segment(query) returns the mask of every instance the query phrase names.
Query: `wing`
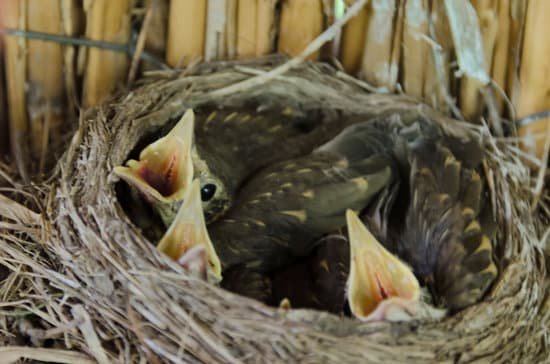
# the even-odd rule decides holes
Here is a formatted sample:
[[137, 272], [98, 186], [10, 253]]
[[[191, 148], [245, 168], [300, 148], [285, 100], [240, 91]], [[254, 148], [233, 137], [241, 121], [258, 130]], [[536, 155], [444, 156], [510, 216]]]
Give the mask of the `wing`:
[[479, 222], [484, 203], [482, 196], [483, 186], [482, 179], [476, 171], [463, 168], [461, 162], [456, 159], [449, 149], [434, 143], [427, 143], [412, 152], [411, 185], [411, 205], [407, 214], [405, 230], [402, 240], [399, 245], [399, 255], [410, 262], [420, 279], [428, 286], [439, 303], [453, 309], [460, 309], [474, 303], [482, 297], [497, 275], [497, 270], [493, 258], [493, 249], [488, 221]]
[[360, 212], [376, 194], [395, 177], [391, 165], [391, 159], [378, 155], [353, 163], [339, 156], [326, 153], [316, 153], [306, 157], [274, 165], [250, 180], [239, 193], [235, 204], [220, 221], [212, 224], [209, 230], [221, 260], [227, 265], [246, 262], [257, 269], [270, 270], [285, 264], [296, 257], [308, 255], [317, 241], [322, 235], [332, 232], [345, 225], [345, 212], [348, 207]]

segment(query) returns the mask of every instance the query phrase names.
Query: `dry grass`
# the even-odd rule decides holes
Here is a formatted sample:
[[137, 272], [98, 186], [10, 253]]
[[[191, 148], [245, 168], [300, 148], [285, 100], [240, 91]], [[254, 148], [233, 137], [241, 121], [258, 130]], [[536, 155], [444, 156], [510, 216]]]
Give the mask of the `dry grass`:
[[[542, 239], [544, 214], [530, 214], [534, 184], [513, 143], [498, 140], [489, 136], [486, 128], [449, 120], [425, 106], [419, 105], [404, 97], [369, 94], [355, 82], [326, 66], [315, 64], [300, 67], [251, 88], [240, 89], [228, 95], [209, 91], [226, 88], [273, 67], [266, 62], [202, 64], [185, 76], [156, 72], [133, 91], [87, 112], [51, 184], [31, 188], [33, 198], [7, 190], [0, 212], [3, 219], [0, 228], [0, 264], [8, 269], [0, 291], [0, 341], [19, 356], [27, 352], [19, 349], [25, 339], [36, 347], [44, 346], [81, 352], [97, 362], [307, 362], [432, 362], [436, 361], [537, 362], [547, 359], [549, 314], [545, 280], [546, 274]], [[112, 167], [121, 164], [140, 137], [183, 113], [186, 108], [212, 101], [225, 105], [238, 105], [252, 98], [267, 102], [285, 103], [305, 111], [316, 109], [339, 110], [344, 116], [425, 117], [439, 124], [444, 132], [485, 138], [488, 155], [486, 171], [500, 227], [497, 249], [501, 273], [497, 282], [483, 302], [442, 320], [399, 324], [379, 323], [366, 324], [324, 313], [306, 310], [277, 310], [189, 277], [154, 248], [128, 220], [116, 199]]]

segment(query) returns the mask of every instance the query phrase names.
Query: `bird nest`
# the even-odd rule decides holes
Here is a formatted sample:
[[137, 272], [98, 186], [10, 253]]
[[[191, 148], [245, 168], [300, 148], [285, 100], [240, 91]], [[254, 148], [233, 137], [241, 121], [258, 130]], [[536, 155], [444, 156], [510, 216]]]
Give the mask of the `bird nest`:
[[[531, 212], [533, 198], [529, 171], [517, 157], [515, 145], [492, 138], [486, 128], [452, 120], [403, 96], [368, 93], [368, 86], [326, 65], [316, 64], [301, 65], [281, 75], [269, 60], [264, 62], [203, 64], [181, 74], [162, 72], [151, 74], [132, 91], [85, 113], [69, 148], [60, 162], [57, 175], [49, 184], [35, 187], [32, 194], [46, 199], [37, 204], [41, 210], [11, 202], [2, 206], [2, 215], [7, 218], [0, 251], [0, 263], [10, 271], [2, 288], [4, 344], [30, 344], [39, 347], [71, 349], [57, 352], [57, 360], [85, 362], [83, 355], [101, 362], [256, 362], [428, 362], [439, 361], [536, 362], [547, 358], [549, 316], [546, 309], [545, 262], [539, 238], [543, 225], [539, 216]], [[189, 276], [155, 249], [126, 215], [117, 199], [113, 167], [122, 164], [141, 138], [181, 115], [187, 109], [214, 102], [220, 105], [237, 106], [251, 101], [289, 105], [302, 112], [321, 111], [343, 116], [422, 117], [432, 120], [450, 134], [477, 136], [486, 140], [487, 159], [484, 165], [494, 211], [499, 223], [497, 254], [499, 277], [482, 301], [455, 314], [436, 321], [384, 322], [369, 323], [312, 310], [272, 308]]]

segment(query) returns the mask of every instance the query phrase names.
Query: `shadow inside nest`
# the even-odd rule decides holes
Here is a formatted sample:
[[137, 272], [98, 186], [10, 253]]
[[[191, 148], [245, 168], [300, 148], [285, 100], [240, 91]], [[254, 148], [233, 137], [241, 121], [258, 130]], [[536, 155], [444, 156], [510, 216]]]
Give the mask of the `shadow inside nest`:
[[[238, 107], [220, 107], [213, 104], [208, 104], [195, 108], [196, 122], [194, 133], [193, 152], [209, 155], [210, 159], [205, 158], [208, 169], [193, 173], [196, 179], [204, 179], [204, 173], [218, 173], [217, 167], [236, 181], [219, 180], [215, 183], [201, 184], [202, 203], [207, 219], [207, 232], [212, 227], [219, 230], [220, 225], [234, 225], [239, 215], [240, 204], [265, 204], [254, 214], [244, 215], [242, 224], [235, 229], [242, 229], [259, 241], [279, 240], [278, 244], [291, 244], [281, 253], [283, 257], [266, 258], [280, 260], [269, 269], [257, 270], [251, 267], [262, 263], [256, 260], [225, 266], [222, 273], [221, 287], [238, 294], [250, 297], [275, 307], [316, 309], [346, 316], [357, 316], [357, 307], [350, 308], [351, 290], [358, 290], [361, 295], [372, 294], [381, 298], [370, 297], [360, 305], [368, 305], [371, 300], [376, 304], [362, 317], [372, 318], [371, 314], [380, 302], [391, 302], [373, 320], [406, 321], [413, 319], [441, 319], [448, 309], [450, 313], [457, 312], [482, 298], [496, 277], [497, 269], [494, 262], [496, 258], [491, 241], [496, 229], [491, 232], [481, 230], [480, 223], [495, 225], [493, 217], [479, 217], [481, 205], [486, 205], [489, 199], [488, 192], [481, 190], [485, 176], [478, 176], [477, 172], [461, 168], [461, 164], [474, 165], [483, 158], [475, 156], [472, 160], [455, 161], [452, 151], [457, 150], [460, 156], [467, 155], [463, 145], [448, 151], [447, 146], [435, 147], [441, 141], [433, 139], [438, 131], [429, 130], [429, 136], [423, 135], [422, 127], [416, 132], [414, 144], [434, 145], [427, 149], [430, 155], [412, 157], [403, 154], [405, 149], [413, 154], [418, 152], [413, 148], [400, 145], [390, 146], [383, 143], [393, 143], [388, 134], [397, 133], [392, 129], [378, 126], [386, 122], [385, 117], [376, 118], [369, 122], [369, 117], [347, 116], [353, 122], [345, 122], [346, 116], [339, 115], [340, 121], [337, 127], [324, 125], [337, 122], [321, 122], [323, 112], [304, 114], [288, 107], [266, 106], [256, 102], [249, 102]], [[337, 193], [337, 189], [346, 188], [342, 181], [356, 183], [362, 174], [374, 172], [385, 162], [395, 175], [386, 181], [387, 186], [380, 186], [366, 198], [362, 198], [360, 204], [347, 196], [339, 197], [347, 201], [337, 210], [343, 216], [346, 209], [353, 208], [360, 213], [361, 219], [390, 252], [386, 260], [380, 260], [381, 255], [371, 256], [359, 264], [372, 265], [377, 269], [361, 279], [378, 281], [374, 286], [363, 283], [363, 287], [354, 289], [350, 267], [357, 263], [353, 249], [350, 256], [350, 235], [343, 218], [323, 216], [311, 226], [307, 225], [310, 215], [321, 214], [325, 211], [306, 210], [309, 201], [294, 202], [304, 197], [321, 201], [315, 208], [329, 210], [336, 214], [323, 200], [337, 206], [339, 202], [329, 195]], [[127, 180], [118, 182], [115, 187], [118, 200], [129, 218], [152, 244], [161, 244], [177, 225], [177, 221], [170, 220], [170, 226], [166, 225], [164, 212], [157, 210], [148, 195]], [[402, 264], [400, 259], [406, 259], [402, 274], [414, 275], [406, 265], [415, 264], [415, 272], [420, 284], [429, 286], [423, 291], [414, 293], [414, 299], [438, 306], [427, 310], [427, 316], [417, 315], [417, 307], [392, 301], [411, 294], [399, 286], [399, 279], [406, 279], [392, 276], [393, 272], [386, 273], [387, 267]], [[317, 148], [329, 145], [354, 127], [363, 125], [374, 126], [360, 143], [362, 148], [368, 150], [359, 163], [360, 174], [354, 170], [358, 151], [349, 152], [350, 147], [361, 134], [360, 127], [341, 147], [347, 159], [326, 160], [317, 158], [318, 152]], [[146, 149], [162, 140], [166, 143], [172, 131], [178, 128], [177, 119], [172, 118], [157, 130], [142, 137], [128, 155], [128, 159], [141, 160]], [[223, 209], [212, 216], [208, 215], [209, 205], [204, 194], [204, 186], [219, 186], [224, 183], [234, 184]], [[300, 151], [276, 150], [279, 137], [293, 138], [294, 146]], [[465, 279], [459, 275], [448, 278], [444, 274], [457, 274], [452, 270], [463, 269], [462, 274], [469, 274], [465, 284], [453, 285], [450, 280]], [[164, 178], [168, 180], [183, 172], [171, 166], [168, 173], [160, 171], [157, 180]], [[416, 194], [427, 188], [433, 190], [432, 195], [425, 193], [423, 198], [432, 199], [426, 206], [416, 200]], [[418, 185], [408, 179], [420, 178], [415, 175], [426, 170], [432, 179], [422, 180]], [[233, 148], [210, 156], [208, 148], [217, 148], [226, 143]], [[253, 131], [242, 126], [257, 116], [259, 128]], [[302, 244], [305, 239], [311, 240], [301, 252], [289, 252], [295, 245]], [[252, 238], [223, 227], [224, 234], [233, 235], [237, 238]], [[412, 240], [418, 246], [403, 248], [402, 235]], [[345, 162], [345, 167], [338, 170], [338, 175], [322, 180], [336, 169], [335, 164]], [[260, 146], [252, 146], [245, 155], [239, 151], [243, 142]], [[184, 149], [173, 151], [169, 158], [177, 160]], [[366, 193], [356, 187], [347, 191], [347, 195]], [[436, 153], [446, 153], [441, 165], [429, 159], [443, 158]], [[291, 222], [285, 217], [271, 218], [281, 212], [294, 218]], [[264, 119], [276, 119], [285, 115], [289, 120], [264, 122]], [[370, 159], [379, 158], [366, 168], [360, 164]], [[280, 187], [286, 185], [300, 193], [287, 192]], [[317, 196], [318, 185], [323, 184], [324, 195]], [[142, 183], [147, 184], [153, 172], [149, 171]], [[302, 166], [289, 175], [287, 171], [296, 165]], [[287, 134], [277, 135], [278, 130], [291, 129]], [[264, 229], [250, 229], [250, 224], [256, 224]], [[453, 252], [453, 244], [460, 246], [461, 251]], [[216, 249], [225, 248], [215, 240], [214, 245]], [[299, 155], [304, 154], [316, 162], [311, 166], [310, 160]], [[418, 122], [429, 124], [429, 120], [421, 117]], [[366, 185], [377, 180], [365, 178]], [[427, 163], [418, 171], [417, 163]], [[183, 208], [180, 197], [178, 216]], [[256, 196], [269, 196], [262, 202]], [[473, 216], [465, 219], [460, 217], [466, 213]], [[229, 162], [225, 164], [218, 159], [228, 158]], [[296, 210], [281, 210], [292, 205]], [[330, 228], [319, 227], [319, 223], [334, 227]], [[232, 174], [227, 168], [236, 170], [238, 175]], [[441, 197], [456, 200], [442, 202]], [[172, 192], [163, 194], [164, 198], [169, 198]], [[138, 174], [143, 172], [143, 167], [136, 170]], [[411, 198], [411, 190], [415, 197], [414, 204]], [[446, 290], [454, 292], [445, 297]], [[481, 151], [481, 147], [475, 147], [474, 151]], [[232, 133], [231, 128], [237, 130], [238, 134]], [[257, 193], [255, 198], [250, 197], [251, 193]], [[411, 128], [400, 124], [402, 129]], [[435, 184], [427, 187], [423, 185], [431, 183]], [[174, 244], [188, 244], [180, 241]], [[410, 226], [417, 223], [423, 226]], [[446, 260], [443, 264], [437, 259]], [[236, 244], [233, 249], [241, 248]], [[275, 157], [279, 151], [281, 157]], [[278, 193], [280, 197], [271, 197]], [[331, 190], [331, 185], [338, 186]], [[266, 250], [266, 255], [273, 254]], [[183, 257], [183, 252], [176, 259]], [[270, 182], [275, 178], [277, 183]]]

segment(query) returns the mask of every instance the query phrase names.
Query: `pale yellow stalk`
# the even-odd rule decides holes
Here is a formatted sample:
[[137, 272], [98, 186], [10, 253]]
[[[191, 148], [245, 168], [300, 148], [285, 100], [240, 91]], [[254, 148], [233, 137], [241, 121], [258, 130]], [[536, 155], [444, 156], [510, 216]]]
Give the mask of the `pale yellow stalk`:
[[234, 59], [237, 54], [237, 16], [238, 0], [227, 0], [226, 9], [226, 35], [227, 59]]
[[[281, 17], [279, 31], [278, 52], [293, 56], [297, 56], [306, 48], [308, 44], [318, 36], [323, 31], [323, 5], [321, 0], [284, 0], [282, 4]], [[317, 51], [307, 58], [311, 60], [318, 59], [320, 53]]]
[[197, 61], [203, 59], [204, 53], [207, 1], [205, 0], [171, 0], [170, 4], [168, 26], [168, 35], [166, 51], [166, 60], [168, 64], [174, 67], [181, 67]]
[[[360, 68], [362, 60], [365, 41], [368, 13], [369, 6], [365, 6], [358, 14], [349, 20], [343, 28], [340, 46], [340, 60], [345, 71], [351, 74], [356, 74]], [[355, 0], [346, 1], [350, 6]]]
[[[30, 120], [30, 145], [33, 158], [40, 161], [40, 168], [42, 171], [46, 157], [50, 136], [54, 138], [60, 134], [60, 127], [63, 121], [65, 107], [65, 94], [63, 68], [63, 52], [62, 47], [59, 43], [28, 39], [27, 66], [27, 86], [29, 91], [27, 101], [27, 110]], [[29, 30], [39, 32], [55, 34], [63, 34], [63, 27], [61, 15], [61, 3], [56, 0], [27, 0], [27, 25]], [[47, 71], [44, 70], [44, 65], [47, 65]]]
[[208, 0], [207, 15], [205, 38], [205, 48], [204, 57], [206, 61], [221, 59], [225, 59], [226, 51], [226, 0]]
[[[86, 68], [84, 78], [83, 103], [86, 106], [96, 105], [102, 101], [115, 90], [117, 86], [123, 84], [128, 73], [129, 61], [128, 56], [123, 53], [95, 48], [90, 48], [87, 52]], [[91, 0], [85, 2], [86, 19], [86, 35], [89, 39], [127, 44], [130, 36], [131, 0], [119, 0], [115, 1], [103, 0]]]
[[256, 42], [256, 56], [260, 56], [269, 54], [273, 52], [274, 47], [275, 23], [274, 25], [275, 13], [275, 6], [278, 0], [257, 0], [257, 14], [256, 19], [257, 23], [256, 28], [257, 33]]
[[[25, 93], [26, 75], [26, 63], [27, 43], [24, 37], [4, 36], [5, 58], [5, 69], [7, 89], [7, 96], [9, 111], [9, 118], [10, 140], [11, 152], [20, 173], [24, 179], [28, 179], [28, 173], [29, 155], [27, 151], [28, 147], [28, 132], [29, 130], [26, 109], [26, 97]], [[9, 3], [3, 4], [3, 22], [7, 28], [26, 30], [26, 1], [14, 1]]]
[[237, 56], [239, 59], [248, 58], [253, 58], [256, 54], [257, 22], [256, 20], [257, 10], [257, 0], [238, 0], [237, 27]]
[[[526, 19], [519, 80], [520, 84], [519, 97], [516, 106], [517, 114], [520, 118], [533, 113], [550, 109], [550, 63], [548, 59], [550, 52], [550, 38], [547, 37], [550, 26], [547, 15], [550, 14], [550, 2], [545, 0], [532, 0], [528, 3]], [[535, 154], [538, 158], [542, 158], [545, 140], [546, 131], [550, 126], [550, 117], [521, 127], [518, 131], [521, 136], [532, 136], [534, 140], [539, 135], [538, 141], [532, 143], [524, 142], [523, 147], [529, 152]]]
[[434, 107], [445, 112], [449, 109], [450, 83], [450, 61], [454, 45], [446, 14], [445, 8], [442, 1], [436, 1], [432, 3], [430, 15], [431, 26], [430, 35], [434, 39], [435, 43], [428, 46], [428, 53], [426, 59], [426, 71], [423, 91], [424, 99]]
[[[492, 62], [494, 47], [498, 28], [496, 4], [494, 0], [473, 0], [472, 3], [475, 7], [479, 22], [482, 38], [486, 70], [489, 73]], [[464, 76], [461, 81], [460, 94], [460, 106], [465, 118], [472, 121], [477, 121], [484, 105], [481, 97], [480, 90], [483, 85], [477, 80]]]
[[145, 46], [146, 51], [159, 57], [163, 58], [165, 54], [167, 36], [168, 16], [169, 0], [146, 0], [144, 4], [146, 9], [152, 6], [152, 13], [149, 27], [147, 31]]
[[394, 34], [394, 23], [393, 19], [396, 11], [396, 0], [372, 0], [369, 2], [371, 7], [369, 15], [368, 24], [366, 33], [364, 51], [360, 73], [362, 77], [370, 83], [376, 86], [385, 87], [390, 91], [395, 85], [391, 83], [391, 73], [392, 45]]
[[523, 39], [527, 9], [527, 2], [523, 0], [510, 0], [510, 17], [508, 57], [506, 90], [508, 96], [514, 105], [517, 105], [520, 91], [519, 77]]
[[402, 41], [403, 36], [404, 16], [404, 2], [400, 1], [398, 6], [397, 11], [395, 22], [393, 38], [392, 43], [392, 51], [390, 57], [390, 65], [388, 77], [388, 87], [391, 92], [395, 91], [396, 86], [398, 81], [399, 70], [401, 57]]
[[405, 7], [405, 17], [403, 37], [403, 85], [406, 93], [416, 98], [421, 99], [423, 95], [425, 78], [428, 71], [427, 66], [428, 66], [427, 59], [430, 56], [426, 37], [428, 33], [428, 25], [429, 5], [428, 0], [407, 0]]
[[[66, 117], [71, 120], [76, 120], [76, 106], [80, 104], [79, 99], [79, 91], [77, 83], [77, 78], [75, 72], [75, 61], [77, 57], [76, 47], [66, 44], [63, 48], [64, 65], [63, 66], [66, 98], [67, 102]], [[61, 10], [64, 35], [75, 37], [81, 35], [84, 30], [84, 15], [81, 1], [76, 0], [61, 0]]]
[[498, 27], [491, 72], [491, 76], [493, 80], [500, 89], [495, 94], [495, 100], [497, 109], [501, 114], [503, 113], [504, 99], [502, 94], [506, 89], [507, 66], [509, 61], [508, 54], [509, 54], [510, 24], [510, 0], [500, 0], [497, 2], [498, 18]]

